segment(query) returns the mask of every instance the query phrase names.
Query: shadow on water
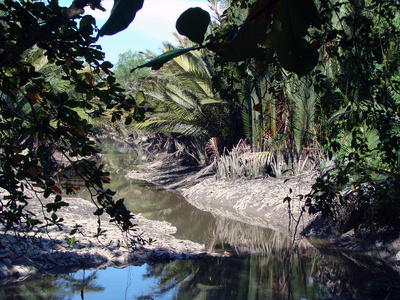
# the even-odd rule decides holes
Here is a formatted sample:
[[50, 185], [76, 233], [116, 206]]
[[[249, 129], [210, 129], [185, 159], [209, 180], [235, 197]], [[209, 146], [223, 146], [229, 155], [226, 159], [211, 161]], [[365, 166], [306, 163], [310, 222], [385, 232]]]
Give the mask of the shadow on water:
[[118, 196], [126, 199], [126, 205], [134, 213], [140, 213], [147, 218], [169, 222], [177, 227], [176, 237], [206, 244], [208, 250], [222, 253], [227, 252], [233, 255], [229, 257], [210, 257], [206, 256], [192, 260], [179, 260], [166, 263], [146, 264], [139, 266], [130, 266], [123, 269], [110, 268], [93, 271], [83, 271], [55, 276], [48, 276], [16, 286], [0, 289], [0, 299], [84, 299], [143, 299], [319, 299], [329, 298], [344, 299], [400, 299], [399, 278], [398, 273], [376, 260], [333, 248], [325, 247], [320, 249], [300, 247], [293, 249], [289, 238], [280, 232], [214, 216], [210, 213], [197, 210], [177, 193], [166, 191], [147, 183], [131, 181], [125, 178], [125, 170], [119, 169], [112, 174], [113, 189], [118, 190]]

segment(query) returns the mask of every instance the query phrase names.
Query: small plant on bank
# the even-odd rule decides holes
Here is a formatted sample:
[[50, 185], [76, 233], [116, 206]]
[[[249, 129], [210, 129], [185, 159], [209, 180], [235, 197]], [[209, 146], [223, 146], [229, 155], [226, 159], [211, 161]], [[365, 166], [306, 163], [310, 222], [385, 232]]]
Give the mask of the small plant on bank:
[[266, 175], [266, 165], [270, 163], [272, 157], [271, 152], [257, 152], [255, 153], [251, 152], [251, 146], [247, 144], [246, 140], [241, 140], [236, 147], [233, 148], [228, 154], [220, 156], [217, 162], [217, 177], [222, 178], [229, 178], [233, 179], [245, 177], [258, 177]]
[[310, 157], [311, 154], [306, 152], [297, 158], [293, 158], [294, 155], [290, 155], [280, 150], [259, 152], [252, 152], [251, 147], [245, 140], [241, 140], [238, 145], [224, 155], [217, 157], [215, 155], [217, 178], [228, 178], [233, 179], [246, 177], [253, 178], [258, 177], [273, 176], [278, 178], [285, 174], [295, 176], [315, 168], [316, 163]]

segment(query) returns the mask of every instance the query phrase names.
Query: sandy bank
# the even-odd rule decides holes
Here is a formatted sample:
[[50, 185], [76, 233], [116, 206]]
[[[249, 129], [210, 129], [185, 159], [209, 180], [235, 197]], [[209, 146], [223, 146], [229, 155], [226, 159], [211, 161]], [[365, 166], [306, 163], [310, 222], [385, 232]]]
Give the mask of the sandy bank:
[[[307, 214], [302, 214], [302, 208], [304, 203], [299, 200], [297, 195], [301, 194], [305, 194], [309, 192], [314, 181], [315, 173], [310, 173], [305, 175], [289, 178], [274, 178], [270, 177], [266, 178], [227, 180], [218, 180], [214, 177], [208, 178], [192, 186], [182, 188], [182, 193], [189, 202], [198, 208], [205, 211], [209, 211], [219, 216], [235, 219], [253, 225], [269, 228], [288, 233], [293, 233], [298, 220], [300, 220], [298, 231], [302, 230], [307, 223], [313, 218]], [[283, 199], [288, 196], [292, 198], [292, 202], [289, 209], [288, 202], [284, 203]]]
[[[204, 245], [184, 240], [179, 240], [172, 236], [176, 232], [176, 228], [169, 223], [149, 220], [139, 215], [135, 216], [134, 223], [138, 225], [138, 230], [129, 234], [123, 232], [105, 216], [101, 216], [101, 229], [106, 232], [96, 238], [98, 219], [93, 214], [95, 207], [93, 203], [79, 198], [64, 198], [70, 205], [58, 212], [58, 216], [64, 218], [64, 226], [62, 231], [55, 228], [38, 232], [29, 232], [24, 235], [20, 232], [4, 232], [4, 227], [0, 236], [0, 285], [6, 285], [23, 281], [44, 273], [53, 273], [69, 272], [81, 269], [92, 269], [105, 268], [110, 266], [119, 267], [124, 267], [128, 265], [141, 265], [145, 263], [199, 257], [204, 255]], [[30, 210], [39, 216], [41, 215], [41, 205], [33, 198], [29, 206]], [[141, 246], [135, 242], [135, 235], [139, 235], [144, 239], [153, 238], [154, 242]], [[74, 235], [68, 234], [76, 225], [81, 226]]]
[[[298, 198], [298, 194], [307, 194], [311, 189], [317, 175], [316, 171], [293, 177], [281, 178], [266, 177], [261, 178], [217, 179], [214, 174], [204, 169], [192, 168], [180, 165], [180, 161], [164, 157], [153, 162], [142, 165], [140, 171], [132, 171], [127, 174], [128, 178], [147, 181], [162, 186], [167, 189], [177, 190], [185, 196], [186, 200], [200, 210], [207, 211], [221, 217], [237, 220], [253, 225], [274, 229], [288, 233], [293, 233], [298, 220], [300, 220], [298, 229], [299, 233], [314, 217], [302, 212], [303, 203]], [[288, 203], [282, 201], [287, 196], [291, 197], [290, 214]]]

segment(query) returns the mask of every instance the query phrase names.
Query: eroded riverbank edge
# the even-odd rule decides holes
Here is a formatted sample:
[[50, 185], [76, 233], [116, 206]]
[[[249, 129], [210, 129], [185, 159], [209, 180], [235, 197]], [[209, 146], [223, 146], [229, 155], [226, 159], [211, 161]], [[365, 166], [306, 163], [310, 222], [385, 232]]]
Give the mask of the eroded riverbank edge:
[[[179, 191], [186, 199], [190, 203], [200, 210], [207, 211], [217, 216], [234, 220], [249, 224], [273, 229], [284, 233], [292, 237], [296, 233], [296, 241], [306, 246], [312, 246], [324, 251], [343, 251], [348, 255], [372, 257], [385, 264], [389, 265], [400, 272], [400, 244], [399, 231], [395, 229], [388, 230], [384, 229], [374, 233], [365, 230], [341, 232], [337, 232], [336, 225], [326, 221], [319, 215], [309, 215], [307, 211], [302, 210], [304, 203], [297, 195], [309, 193], [318, 175], [318, 172], [310, 172], [297, 176], [282, 178], [275, 178], [271, 177], [246, 179], [219, 179], [209, 170], [185, 166], [178, 160], [163, 155], [157, 159], [141, 166], [139, 171], [131, 171], [126, 177], [133, 179], [146, 181], [173, 190]], [[283, 199], [288, 196], [292, 198], [290, 207]]]

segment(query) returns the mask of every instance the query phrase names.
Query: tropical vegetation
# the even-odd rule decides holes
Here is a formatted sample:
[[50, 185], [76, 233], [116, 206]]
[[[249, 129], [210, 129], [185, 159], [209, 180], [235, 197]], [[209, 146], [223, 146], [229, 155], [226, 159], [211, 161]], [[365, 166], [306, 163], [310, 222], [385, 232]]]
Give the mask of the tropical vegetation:
[[[200, 43], [194, 29], [181, 32], [195, 43], [181, 40], [178, 48], [167, 47], [165, 53], [139, 67], [151, 67], [158, 81], [173, 69], [176, 76], [170, 86], [181, 83], [182, 95], [189, 95], [193, 88], [194, 72], [176, 72], [176, 63], [194, 56], [209, 67], [205, 73], [199, 63], [190, 68], [209, 77], [210, 91], [214, 92], [213, 110], [208, 112], [219, 119], [219, 132], [202, 130], [209, 156], [218, 160], [217, 173], [223, 177], [300, 174], [306, 170], [319, 168], [320, 175], [310, 194], [301, 196], [310, 213], [322, 213], [324, 217], [334, 217], [340, 206], [350, 210], [350, 227], [366, 226], [371, 228], [397, 221], [399, 214], [399, 103], [398, 61], [399, 5], [394, 2], [364, 1], [259, 1], [210, 1], [216, 17]], [[198, 120], [186, 119], [181, 101], [165, 94], [158, 98], [159, 102], [170, 101], [164, 108], [169, 115], [168, 124], [169, 132], [177, 132], [176, 128], [184, 122], [186, 126], [198, 126]], [[149, 114], [139, 128], [153, 125], [152, 130], [159, 130], [154, 126], [167, 121], [158, 114]], [[155, 101], [154, 93], [165, 93], [168, 89], [164, 86], [154, 92], [154, 85], [151, 93], [143, 92]], [[202, 116], [203, 108], [197, 105], [190, 116]], [[200, 131], [182, 129], [181, 134], [197, 136]], [[224, 121], [235, 120], [235, 124]], [[220, 12], [221, 5], [226, 9]]]

